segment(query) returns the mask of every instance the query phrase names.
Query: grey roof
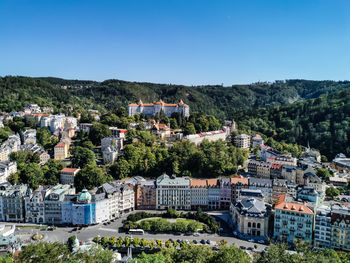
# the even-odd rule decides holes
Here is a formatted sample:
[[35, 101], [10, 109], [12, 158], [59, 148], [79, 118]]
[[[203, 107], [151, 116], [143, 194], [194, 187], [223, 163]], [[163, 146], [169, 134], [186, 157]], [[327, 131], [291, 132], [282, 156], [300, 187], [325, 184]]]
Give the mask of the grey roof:
[[252, 177], [250, 178], [249, 179], [249, 185], [254, 186], [266, 187], [271, 188], [272, 186], [272, 181], [271, 179], [257, 178]]
[[262, 198], [264, 197], [261, 190], [255, 189], [241, 189], [239, 192], [240, 196], [253, 197], [257, 197]]
[[241, 215], [245, 215], [253, 217], [261, 217], [268, 216], [268, 210], [266, 206], [265, 202], [258, 200], [254, 198], [245, 198], [240, 200], [239, 200], [233, 204]]
[[190, 185], [190, 179], [187, 177], [177, 177], [173, 175], [171, 177], [164, 173], [164, 174], [159, 177], [158, 177], [156, 181], [157, 185]]

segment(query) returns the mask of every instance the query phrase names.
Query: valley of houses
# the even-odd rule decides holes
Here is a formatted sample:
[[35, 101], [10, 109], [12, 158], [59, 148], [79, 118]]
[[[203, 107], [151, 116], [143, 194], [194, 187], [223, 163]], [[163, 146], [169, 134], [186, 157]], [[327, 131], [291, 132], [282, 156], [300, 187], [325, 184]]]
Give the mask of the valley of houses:
[[[65, 168], [61, 170], [60, 184], [55, 186], [41, 186], [33, 191], [25, 185], [12, 185], [7, 182], [8, 177], [17, 171], [17, 163], [9, 161], [9, 154], [20, 150], [31, 151], [40, 154], [40, 164], [46, 163], [50, 157], [36, 142], [36, 130], [26, 130], [20, 135], [12, 135], [0, 146], [0, 221], [63, 225], [93, 225], [116, 218], [135, 209], [156, 210], [171, 208], [182, 210], [229, 210], [231, 224], [236, 235], [247, 240], [254, 239], [263, 240], [270, 239], [291, 242], [296, 238], [311, 242], [315, 245], [350, 251], [350, 204], [343, 200], [336, 201], [326, 199], [325, 192], [328, 187], [347, 187], [350, 169], [350, 159], [339, 153], [331, 163], [322, 164], [319, 153], [308, 148], [301, 159], [297, 159], [266, 146], [259, 134], [251, 136], [242, 133], [234, 138], [235, 147], [250, 149], [258, 146], [258, 157], [251, 155], [245, 165], [245, 173], [230, 177], [203, 179], [196, 179], [164, 174], [153, 180], [146, 180], [141, 177], [107, 183], [92, 190], [83, 189], [80, 193], [76, 193], [73, 183], [79, 168]], [[18, 116], [33, 119], [42, 127], [48, 127], [52, 133], [61, 140], [54, 149], [54, 159], [65, 161], [68, 157], [70, 141], [76, 131], [89, 131], [91, 124], [78, 122], [76, 118], [49, 114], [52, 110], [31, 104], [26, 106], [23, 112], [6, 114], [3, 118]], [[227, 121], [221, 130], [183, 137], [173, 133], [168, 125], [152, 122], [149, 127], [150, 131], [163, 138], [174, 136], [183, 139], [187, 139], [197, 144], [201, 143], [204, 138], [213, 141], [221, 139], [226, 140], [235, 128], [235, 121]], [[113, 136], [101, 140], [101, 149], [105, 163], [113, 163], [122, 151], [127, 130], [110, 127]], [[164, 111], [169, 115], [172, 110], [188, 115], [188, 107], [181, 100], [179, 104], [166, 104], [162, 102], [154, 104], [145, 104], [141, 102], [129, 105], [129, 114], [144, 112], [151, 114], [163, 107], [171, 107]], [[334, 175], [325, 182], [316, 175], [316, 168], [328, 168]]]

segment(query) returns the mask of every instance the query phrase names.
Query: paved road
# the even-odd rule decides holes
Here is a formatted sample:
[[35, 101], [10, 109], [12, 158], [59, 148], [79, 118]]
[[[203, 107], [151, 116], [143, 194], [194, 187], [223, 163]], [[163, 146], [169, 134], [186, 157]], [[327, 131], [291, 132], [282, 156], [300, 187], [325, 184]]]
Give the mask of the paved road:
[[[69, 237], [73, 235], [76, 235], [80, 241], [91, 241], [94, 237], [99, 236], [103, 236], [110, 237], [115, 236], [116, 238], [120, 237], [124, 238], [127, 234], [122, 231], [122, 221], [125, 217], [115, 221], [108, 225], [101, 224], [93, 226], [85, 227], [81, 230], [73, 231], [74, 227], [57, 227], [54, 231], [40, 230], [22, 229], [16, 230], [18, 235], [24, 240], [28, 240], [33, 233], [42, 233], [44, 237], [43, 241], [54, 242], [66, 242]], [[178, 240], [178, 239], [191, 241], [196, 240], [199, 242], [203, 239], [212, 241], [213, 244], [222, 239], [225, 239], [230, 245], [233, 244], [236, 246], [254, 247], [254, 245], [257, 245], [257, 250], [259, 251], [263, 250], [266, 246], [261, 244], [253, 243], [235, 238], [230, 236], [221, 236], [217, 234], [208, 234], [204, 233], [197, 237], [192, 235], [188, 236], [187, 235], [161, 234], [154, 234], [146, 233], [137, 237], [144, 238], [148, 240], [154, 240], [159, 239], [165, 241], [169, 239]]]

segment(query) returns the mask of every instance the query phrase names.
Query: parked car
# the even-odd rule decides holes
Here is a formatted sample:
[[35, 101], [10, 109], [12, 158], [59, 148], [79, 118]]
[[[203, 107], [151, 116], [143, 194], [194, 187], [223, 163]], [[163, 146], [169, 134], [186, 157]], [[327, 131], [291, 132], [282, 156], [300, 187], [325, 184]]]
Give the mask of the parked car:
[[206, 242], [203, 238], [200, 242], [202, 244], [206, 244]]
[[210, 240], [207, 240], [206, 243], [209, 244], [210, 244]]
[[197, 240], [193, 240], [194, 245], [195, 244], [198, 244], [198, 241]]
[[265, 244], [265, 241], [263, 240], [258, 240], [258, 243], [263, 244]]
[[251, 250], [252, 252], [253, 248], [254, 247], [248, 247], [247, 250]]
[[199, 233], [195, 233], [194, 235], [193, 233], [193, 236], [198, 237], [201, 235]]
[[249, 239], [248, 242], [256, 242], [252, 239]]
[[245, 246], [241, 246], [240, 247], [242, 250], [246, 250], [246, 247]]

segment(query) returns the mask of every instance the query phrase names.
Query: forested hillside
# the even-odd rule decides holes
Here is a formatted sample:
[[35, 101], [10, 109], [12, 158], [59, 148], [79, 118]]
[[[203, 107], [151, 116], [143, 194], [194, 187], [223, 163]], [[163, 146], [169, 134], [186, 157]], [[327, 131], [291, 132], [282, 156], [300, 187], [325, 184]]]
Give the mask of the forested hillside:
[[[38, 103], [42, 105], [52, 105], [58, 109], [69, 104], [80, 109], [95, 108], [103, 112], [116, 110], [120, 106], [124, 106], [141, 98], [144, 102], [154, 102], [161, 99], [167, 102], [175, 102], [182, 98], [190, 106], [192, 113], [196, 111], [213, 115], [222, 119], [234, 116], [236, 112], [253, 108], [266, 107], [272, 107], [292, 103], [303, 99], [316, 98], [322, 94], [326, 94], [345, 89], [350, 87], [350, 82], [320, 81], [297, 80], [277, 81], [273, 83], [258, 83], [247, 85], [235, 85], [227, 87], [219, 86], [190, 86], [133, 82], [118, 80], [107, 80], [102, 82], [73, 80], [68, 80], [57, 78], [4, 77], [0, 79], [0, 110], [5, 111], [18, 110], [26, 103]], [[68, 89], [61, 89], [61, 86], [68, 86]]]
[[316, 99], [312, 99], [303, 101], [289, 105], [266, 109], [262, 108], [248, 111], [243, 111], [235, 115], [235, 119], [240, 125], [239, 129], [247, 130], [249, 129], [261, 132], [268, 136], [271, 136], [280, 141], [284, 140], [289, 143], [296, 143], [306, 145], [309, 140], [310, 146], [318, 149], [329, 158], [333, 158], [337, 153], [342, 152], [350, 157], [350, 90], [344, 90], [328, 95], [323, 95]]
[[317, 98], [319, 95], [333, 92], [350, 87], [350, 82], [317, 81], [295, 80], [279, 81], [270, 84], [264, 83], [259, 83], [247, 85], [234, 85], [229, 87], [217, 86], [190, 86], [129, 82], [117, 80], [107, 80], [100, 83], [96, 83], [90, 87], [82, 90], [75, 90], [76, 96], [87, 98], [103, 105], [109, 109], [119, 106], [142, 99], [145, 102], [153, 102], [162, 99], [168, 102], [174, 102], [182, 99], [190, 105], [192, 112], [196, 111], [214, 115], [220, 118], [226, 118], [238, 111], [245, 109], [264, 107], [271, 107], [291, 103], [301, 99]]

